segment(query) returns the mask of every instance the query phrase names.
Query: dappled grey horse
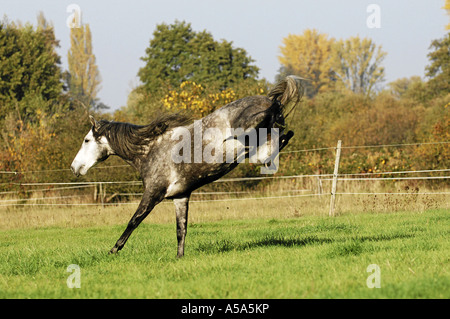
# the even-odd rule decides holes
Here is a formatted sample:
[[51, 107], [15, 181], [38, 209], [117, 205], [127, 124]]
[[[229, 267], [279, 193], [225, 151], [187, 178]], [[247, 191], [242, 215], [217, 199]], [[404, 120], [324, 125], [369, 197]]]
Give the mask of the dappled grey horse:
[[[161, 116], [150, 124], [143, 126], [102, 120], [97, 122], [91, 115], [92, 128], [85, 137], [81, 147], [70, 168], [76, 176], [85, 175], [92, 166], [107, 159], [111, 155], [117, 155], [134, 167], [140, 173], [144, 187], [143, 197], [135, 213], [129, 222], [125, 230], [109, 253], [115, 253], [122, 249], [131, 234], [158, 203], [165, 199], [173, 199], [176, 213], [178, 248], [177, 257], [184, 256], [184, 246], [187, 227], [189, 198], [193, 191], [220, 178], [236, 167], [243, 158], [247, 158], [267, 169], [264, 173], [273, 172], [278, 153], [288, 142], [293, 135], [292, 130], [284, 134], [285, 118], [300, 100], [303, 92], [299, 77], [289, 76], [274, 87], [266, 96], [251, 96], [230, 103], [199, 120], [192, 123], [188, 118], [179, 114], [172, 114]], [[292, 106], [288, 112], [287, 105]]]

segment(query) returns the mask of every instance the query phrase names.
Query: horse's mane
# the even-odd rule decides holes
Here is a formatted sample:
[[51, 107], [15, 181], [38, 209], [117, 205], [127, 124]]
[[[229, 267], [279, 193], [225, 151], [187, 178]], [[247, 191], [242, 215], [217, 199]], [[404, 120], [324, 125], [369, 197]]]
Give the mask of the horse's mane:
[[102, 120], [96, 123], [93, 129], [93, 134], [96, 139], [105, 136], [108, 140], [109, 144], [117, 155], [126, 157], [142, 155], [145, 151], [145, 146], [150, 144], [150, 142], [167, 131], [173, 128], [189, 124], [191, 120], [188, 116], [178, 113], [173, 114], [164, 114], [159, 116], [149, 124], [145, 125], [138, 125], [127, 123]]

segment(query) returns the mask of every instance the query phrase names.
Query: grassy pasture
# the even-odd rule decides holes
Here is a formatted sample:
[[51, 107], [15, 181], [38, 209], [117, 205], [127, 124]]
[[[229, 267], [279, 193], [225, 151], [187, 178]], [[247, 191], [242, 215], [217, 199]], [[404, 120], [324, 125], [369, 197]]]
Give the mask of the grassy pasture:
[[[333, 218], [327, 217], [326, 203], [330, 200], [326, 198], [300, 198], [204, 203], [193, 202], [191, 206], [185, 255], [181, 260], [176, 258], [175, 218], [172, 203], [162, 203], [133, 234], [124, 249], [116, 255], [107, 254], [122, 232], [135, 207], [131, 204], [117, 207], [29, 208], [0, 211], [0, 298], [7, 298], [445, 298], [450, 298], [449, 258], [450, 254], [449, 232], [450, 218], [447, 199], [440, 203], [441, 208], [423, 206], [419, 209], [403, 209], [399, 203], [396, 211], [388, 212], [386, 200], [370, 206], [369, 199], [350, 199], [342, 197], [339, 215]], [[68, 289], [66, 282], [70, 274], [66, 269], [72, 264], [80, 265], [81, 273], [81, 289]], [[366, 270], [371, 263], [380, 266], [381, 288], [368, 289], [366, 282], [371, 273]], [[402, 199], [406, 206], [410, 201]]]

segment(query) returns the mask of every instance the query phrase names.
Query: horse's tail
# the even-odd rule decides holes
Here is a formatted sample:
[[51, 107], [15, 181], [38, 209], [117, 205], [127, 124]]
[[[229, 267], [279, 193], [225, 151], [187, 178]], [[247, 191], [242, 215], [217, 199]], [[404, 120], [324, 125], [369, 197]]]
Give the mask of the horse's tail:
[[[281, 104], [281, 107], [286, 118], [290, 113], [300, 102], [304, 92], [304, 88], [301, 83], [301, 81], [306, 79], [297, 76], [291, 75], [278, 83], [267, 95], [274, 103]], [[286, 111], [286, 105], [292, 102], [292, 106], [288, 113]]]

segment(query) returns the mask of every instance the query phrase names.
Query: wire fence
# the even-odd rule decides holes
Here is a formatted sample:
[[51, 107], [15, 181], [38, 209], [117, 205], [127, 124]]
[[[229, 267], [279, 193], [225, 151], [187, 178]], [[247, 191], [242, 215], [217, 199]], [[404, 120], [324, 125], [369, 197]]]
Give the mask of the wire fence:
[[[246, 177], [224, 178], [215, 181], [214, 183], [236, 183], [248, 181], [252, 181], [298, 179], [315, 179], [318, 186], [314, 189], [288, 189], [276, 190], [277, 195], [261, 191], [231, 191], [225, 190], [205, 192], [197, 191], [192, 193], [193, 197], [189, 202], [209, 202], [284, 199], [307, 197], [315, 197], [345, 195], [362, 195], [366, 196], [375, 195], [411, 195], [411, 192], [348, 192], [344, 191], [340, 192], [332, 189], [328, 192], [323, 190], [322, 182], [340, 183], [350, 181], [360, 182], [375, 181], [393, 181], [448, 180], [450, 175], [441, 175], [450, 171], [448, 168], [440, 169], [393, 171], [370, 173], [348, 173], [340, 174], [336, 169], [339, 165], [339, 160], [337, 156], [334, 174], [311, 174]], [[12, 187], [22, 187], [21, 191], [8, 190], [0, 192], [0, 207], [55, 206], [95, 206], [136, 205], [140, 202], [132, 200], [113, 202], [105, 201], [106, 197], [125, 196], [132, 197], [141, 196], [143, 192], [122, 192], [107, 194], [104, 190], [105, 185], [120, 185], [141, 186], [143, 181], [133, 180], [127, 181], [91, 181], [69, 182], [12, 182], [0, 183], [0, 185]], [[330, 147], [288, 151], [280, 152], [280, 155], [293, 153], [314, 152], [328, 150], [349, 149], [398, 147], [439, 144], [450, 144], [450, 142], [440, 142], [360, 146], [341, 146], [339, 142], [337, 147]], [[85, 195], [68, 195], [54, 196], [56, 191], [72, 191], [91, 187], [95, 193], [100, 192], [100, 201], [91, 202], [73, 201], [87, 196]], [[49, 169], [47, 170], [21, 172], [9, 171], [0, 171], [0, 174], [9, 175], [24, 175], [32, 173], [44, 173], [70, 171], [69, 169]], [[414, 195], [450, 195], [448, 182], [440, 191], [415, 192]], [[94, 169], [113, 169], [123, 167], [130, 167], [127, 165], [95, 167]], [[41, 196], [28, 198], [22, 196], [26, 194], [30, 195], [34, 193], [41, 194]], [[216, 196], [212, 199], [196, 199], [207, 195]], [[52, 196], [44, 196], [48, 191]], [[395, 175], [397, 176], [381, 177], [385, 175]], [[406, 175], [422, 175], [420, 176], [404, 176]], [[330, 216], [331, 212], [332, 204], [330, 204]]]

